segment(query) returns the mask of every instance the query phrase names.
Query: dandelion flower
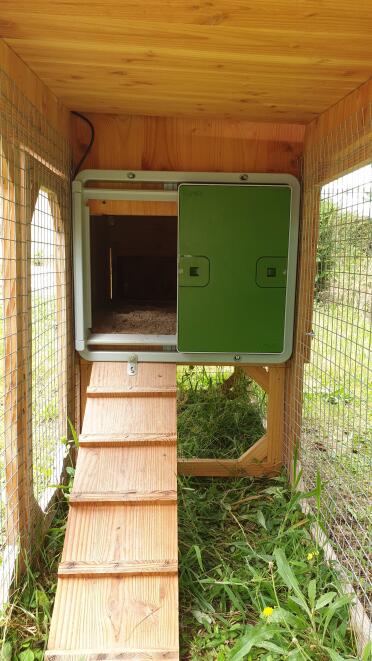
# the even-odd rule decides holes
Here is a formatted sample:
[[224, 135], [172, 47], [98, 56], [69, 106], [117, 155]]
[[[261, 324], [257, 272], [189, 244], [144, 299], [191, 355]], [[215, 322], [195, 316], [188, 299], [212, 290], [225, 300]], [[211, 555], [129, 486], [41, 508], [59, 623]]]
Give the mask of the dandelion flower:
[[314, 556], [314, 553], [311, 553], [311, 552], [307, 554], [307, 560], [309, 561], [313, 560]]
[[265, 607], [262, 612], [262, 616], [265, 618], [268, 618], [273, 614], [274, 610], [272, 607]]

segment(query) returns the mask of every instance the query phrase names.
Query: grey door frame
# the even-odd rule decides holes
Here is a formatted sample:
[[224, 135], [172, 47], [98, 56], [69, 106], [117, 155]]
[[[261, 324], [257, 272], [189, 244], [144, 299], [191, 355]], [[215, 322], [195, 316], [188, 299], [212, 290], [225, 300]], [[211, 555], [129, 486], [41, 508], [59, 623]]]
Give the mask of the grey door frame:
[[[151, 336], [151, 344], [159, 345], [159, 351], [149, 351], [143, 350], [136, 352], [136, 358], [143, 362], [165, 362], [191, 364], [276, 364], [285, 362], [290, 356], [292, 351], [296, 278], [300, 193], [300, 184], [293, 175], [278, 173], [230, 173], [106, 170], [84, 170], [78, 174], [72, 185], [73, 208], [73, 250], [74, 272], [75, 334], [75, 348], [86, 361], [127, 361], [133, 357], [133, 351], [122, 349], [127, 345], [149, 344], [149, 335], [107, 334], [92, 334], [90, 239], [90, 211], [87, 202], [91, 200], [161, 201], [178, 202], [178, 186], [182, 183], [212, 183], [250, 185], [279, 185], [291, 188], [291, 212], [289, 238], [287, 284], [285, 317], [284, 348], [281, 353], [181, 353], [176, 350], [177, 336]], [[130, 184], [128, 188], [99, 188], [93, 185], [97, 183]], [[156, 183], [158, 188], [150, 189], [129, 188], [131, 183]], [[121, 349], [100, 350], [99, 346], [105, 345], [118, 345]], [[163, 188], [159, 190], [159, 184], [163, 184]]]

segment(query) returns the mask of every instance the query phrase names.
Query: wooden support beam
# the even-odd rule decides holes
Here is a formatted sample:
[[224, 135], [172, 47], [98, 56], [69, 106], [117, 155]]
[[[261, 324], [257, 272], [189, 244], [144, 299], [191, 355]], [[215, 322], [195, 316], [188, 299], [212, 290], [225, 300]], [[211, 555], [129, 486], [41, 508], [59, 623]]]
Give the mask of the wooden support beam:
[[251, 447], [242, 455], [239, 457], [238, 462], [242, 467], [248, 466], [253, 463], [262, 463], [267, 457], [268, 440], [266, 433]]
[[270, 466], [264, 461], [267, 455], [268, 440], [266, 435], [264, 435], [238, 459], [232, 459], [228, 460], [212, 458], [210, 459], [186, 459], [178, 461], [178, 473], [184, 475], [218, 477], [249, 476], [261, 476], [267, 473], [270, 474], [277, 471], [277, 466], [272, 465]]
[[106, 576], [124, 575], [137, 576], [151, 574], [176, 574], [178, 571], [178, 560], [139, 561], [131, 562], [121, 560], [102, 563], [96, 563], [81, 561], [75, 561], [63, 562], [59, 565], [58, 572], [58, 577], [83, 576]]
[[226, 460], [213, 458], [209, 459], [186, 459], [178, 461], [178, 473], [184, 475], [225, 477], [256, 475], [262, 475], [267, 467], [263, 462], [267, 455], [267, 437], [264, 435], [238, 459], [230, 459]]
[[178, 471], [181, 475], [226, 477], [254, 475], [257, 476], [263, 474], [267, 467], [263, 462], [267, 455], [267, 437], [264, 435], [238, 459], [226, 459], [228, 460], [214, 458], [208, 459], [183, 459], [178, 462]]
[[269, 373], [264, 366], [256, 365], [248, 365], [246, 366], [242, 366], [242, 368], [246, 374], [250, 377], [262, 388], [267, 392], [269, 391]]
[[178, 461], [178, 474], [186, 476], [217, 477], [233, 477], [242, 476], [245, 474], [244, 469], [239, 465], [238, 460], [224, 459], [213, 458], [201, 459], [196, 458], [194, 459], [182, 459]]
[[[57, 327], [57, 343], [58, 361], [60, 366], [58, 370], [58, 411], [59, 421], [58, 428], [63, 436], [68, 437], [68, 422], [67, 417], [70, 413], [71, 403], [69, 399], [68, 387], [71, 382], [70, 376], [69, 355], [68, 345], [70, 338], [69, 336], [70, 328], [67, 323], [68, 315], [67, 311], [69, 298], [67, 292], [66, 253], [66, 237], [67, 231], [62, 220], [60, 207], [56, 193], [48, 190], [48, 198], [50, 205], [54, 224], [55, 236], [54, 255], [56, 276], [56, 305]], [[39, 184], [44, 184], [43, 168], [40, 166], [36, 169], [41, 171], [37, 187], [39, 190]]]
[[22, 455], [19, 454], [17, 431], [18, 427], [16, 399], [17, 395], [17, 354], [19, 339], [17, 332], [17, 303], [19, 299], [18, 290], [20, 283], [17, 278], [16, 218], [15, 209], [15, 188], [11, 173], [14, 171], [14, 165], [10, 160], [10, 153], [6, 159], [5, 154], [1, 153], [1, 182], [3, 202], [3, 229], [4, 239], [3, 246], [4, 268], [4, 329], [5, 341], [4, 372], [4, 426], [5, 472], [6, 476], [5, 485], [7, 504], [6, 529], [7, 543], [15, 546], [18, 541], [21, 513], [18, 486], [18, 476]]
[[93, 363], [85, 361], [82, 359], [80, 359], [80, 424], [81, 426], [85, 415], [85, 411], [87, 399], [87, 389], [89, 385], [91, 378]]
[[284, 401], [285, 371], [284, 366], [270, 366], [269, 373], [269, 392], [267, 414], [267, 460], [269, 464], [277, 464], [282, 462], [283, 456], [284, 411]]
[[281, 464], [270, 464], [265, 462], [259, 463], [249, 463], [241, 464], [239, 460], [207, 459], [185, 459], [178, 462], [178, 475], [205, 477], [259, 477], [276, 475], [280, 472]]
[[[25, 551], [30, 549], [32, 536], [38, 525], [42, 514], [33, 492], [31, 363], [29, 354], [32, 332], [31, 323], [31, 216], [36, 200], [26, 155], [22, 150], [11, 147], [4, 141], [3, 145], [4, 153], [0, 155], [5, 188], [4, 215], [4, 252], [5, 266], [9, 278], [4, 284], [6, 329], [7, 336], [5, 362], [5, 431], [6, 489], [10, 514], [7, 525], [8, 542], [12, 544], [20, 543], [20, 547]], [[23, 557], [20, 556], [20, 565], [23, 570]]]

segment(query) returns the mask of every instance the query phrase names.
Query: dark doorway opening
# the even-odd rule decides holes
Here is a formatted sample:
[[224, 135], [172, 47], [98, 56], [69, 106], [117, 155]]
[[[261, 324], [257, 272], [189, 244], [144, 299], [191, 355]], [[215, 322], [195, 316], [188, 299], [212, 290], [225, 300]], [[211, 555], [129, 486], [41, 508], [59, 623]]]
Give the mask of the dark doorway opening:
[[112, 333], [170, 335], [176, 335], [177, 277], [177, 217], [171, 216], [91, 216], [91, 274], [92, 302], [92, 333]]

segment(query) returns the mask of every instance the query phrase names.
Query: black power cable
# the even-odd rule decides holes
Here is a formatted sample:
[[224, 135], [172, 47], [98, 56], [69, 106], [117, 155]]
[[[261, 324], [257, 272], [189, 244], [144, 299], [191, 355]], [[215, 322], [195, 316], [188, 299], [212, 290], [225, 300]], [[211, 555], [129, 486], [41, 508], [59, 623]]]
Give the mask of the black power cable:
[[76, 111], [71, 111], [73, 115], [78, 117], [87, 123], [90, 128], [91, 132], [91, 136], [90, 141], [87, 147], [80, 160], [76, 166], [73, 171], [73, 179], [75, 179], [82, 166], [89, 154], [91, 150], [94, 143], [95, 137], [95, 130], [93, 125], [91, 121], [86, 117], [82, 114]]

